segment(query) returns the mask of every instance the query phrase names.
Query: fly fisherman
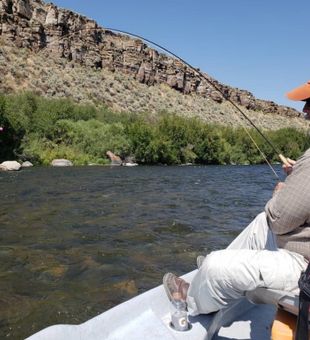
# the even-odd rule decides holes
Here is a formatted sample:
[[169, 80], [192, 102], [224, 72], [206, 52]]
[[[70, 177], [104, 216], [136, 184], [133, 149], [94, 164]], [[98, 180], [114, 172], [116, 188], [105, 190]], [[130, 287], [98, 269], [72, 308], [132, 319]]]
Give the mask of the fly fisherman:
[[[246, 292], [261, 287], [280, 290], [291, 291], [298, 288], [298, 282], [301, 272], [305, 270], [308, 264], [310, 253], [310, 148], [296, 162], [289, 159], [287, 165], [282, 166], [287, 176], [285, 182], [280, 182], [276, 187], [272, 198], [267, 202], [264, 212], [260, 213], [226, 249], [212, 252], [205, 257], [199, 256], [197, 262], [199, 270], [190, 284], [170, 272], [164, 275], [163, 281], [168, 297], [171, 301], [181, 300], [186, 302], [188, 310], [191, 315], [206, 314], [220, 310], [231, 302], [244, 296]], [[306, 101], [303, 111], [306, 119], [310, 119], [310, 81], [290, 92], [286, 95], [290, 100]]]

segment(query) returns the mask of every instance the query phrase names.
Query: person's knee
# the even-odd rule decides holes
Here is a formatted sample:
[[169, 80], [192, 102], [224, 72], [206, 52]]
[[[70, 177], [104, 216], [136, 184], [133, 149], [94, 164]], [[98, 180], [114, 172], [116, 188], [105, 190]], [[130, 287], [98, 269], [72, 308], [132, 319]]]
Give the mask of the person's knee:
[[229, 269], [227, 258], [228, 254], [227, 250], [221, 250], [210, 253], [206, 258], [201, 269], [200, 276], [202, 284], [203, 289], [199, 288], [199, 294], [206, 296], [210, 296], [213, 301], [217, 307], [226, 304], [226, 296], [228, 297], [232, 295], [230, 292], [231, 288], [231, 277], [232, 273]]
[[206, 258], [203, 264], [203, 268], [207, 277], [210, 278], [217, 279], [215, 278], [219, 277], [219, 273], [221, 273], [226, 270], [226, 263], [225, 259], [226, 255], [226, 250], [218, 250], [220, 251], [215, 251], [209, 254]]
[[226, 279], [230, 279], [232, 277], [238, 276], [242, 274], [244, 270], [244, 257], [241, 251], [237, 251], [224, 249], [224, 250], [215, 251], [209, 254], [206, 258], [203, 264], [203, 269], [205, 274], [210, 280], [215, 281]]

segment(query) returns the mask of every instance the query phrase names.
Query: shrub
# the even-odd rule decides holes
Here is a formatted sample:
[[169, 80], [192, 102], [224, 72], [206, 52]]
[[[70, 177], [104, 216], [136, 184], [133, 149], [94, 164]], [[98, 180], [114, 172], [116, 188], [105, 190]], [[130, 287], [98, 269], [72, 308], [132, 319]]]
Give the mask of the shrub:
[[105, 124], [96, 120], [82, 121], [74, 122], [70, 120], [59, 120], [53, 129], [53, 138], [58, 144], [71, 145], [75, 145], [81, 151], [96, 157], [103, 157], [109, 149], [120, 155], [124, 155], [128, 153], [129, 145], [125, 134], [123, 125], [119, 123], [111, 124]]
[[[256, 164], [264, 162], [264, 158], [257, 149], [243, 128], [234, 128], [206, 123], [195, 118], [187, 118], [162, 112], [157, 115], [144, 113], [135, 114], [111, 112], [105, 105], [97, 108], [92, 105], [79, 105], [68, 99], [48, 99], [29, 93], [22, 93], [17, 95], [0, 96], [0, 126], [4, 126], [4, 132], [0, 133], [0, 160], [5, 160], [15, 156], [32, 160], [36, 163], [49, 164], [53, 158], [68, 158], [76, 164], [101, 163], [106, 163], [106, 152], [109, 150], [123, 157], [133, 156], [137, 162], [145, 164], [179, 164], [183, 163], [216, 164]], [[306, 149], [310, 146], [309, 138], [307, 133], [290, 128], [274, 131], [263, 132], [285, 156], [295, 159]], [[279, 161], [277, 153], [259, 134], [256, 130], [250, 128], [249, 133], [270, 161]]]

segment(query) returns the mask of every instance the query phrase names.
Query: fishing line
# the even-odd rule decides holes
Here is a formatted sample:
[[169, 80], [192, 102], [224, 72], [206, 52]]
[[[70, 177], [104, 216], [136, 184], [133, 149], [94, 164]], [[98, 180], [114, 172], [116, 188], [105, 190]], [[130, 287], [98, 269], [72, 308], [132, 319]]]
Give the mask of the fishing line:
[[[182, 58], [168, 49], [153, 41], [149, 39], [145, 38], [140, 35], [136, 34], [126, 31], [118, 29], [112, 28], [103, 28], [105, 32], [116, 32], [137, 38], [143, 41], [145, 41], [155, 46], [171, 55], [180, 61], [201, 77], [218, 92], [227, 101], [232, 105], [234, 109], [238, 111], [254, 128], [265, 141], [279, 157], [282, 162], [287, 165], [290, 165], [287, 160], [279, 151], [273, 144], [262, 132], [255, 124], [247, 115], [244, 111], [239, 108], [230, 98], [226, 96], [219, 86], [218, 86], [212, 81], [203, 73], [199, 70], [194, 67]], [[278, 175], [264, 153], [259, 147], [249, 132], [244, 125], [242, 121], [235, 111], [233, 111], [236, 116], [238, 120], [242, 122], [241, 126], [247, 134], [274, 174], [278, 180], [280, 179]], [[71, 33], [77, 33], [83, 29], [77, 29]], [[72, 35], [69, 32], [67, 35], [63, 35], [63, 37]], [[87, 31], [94, 30], [92, 29], [87, 29]]]
[[[255, 129], [260, 135], [268, 144], [279, 157], [284, 164], [288, 164], [288, 161], [286, 159], [254, 123], [232, 100], [225, 95], [225, 94], [214, 82], [207, 78], [205, 74], [195, 68], [190, 64], [182, 58], [168, 49], [160, 45], [149, 39], [145, 38], [140, 35], [135, 34], [125, 31], [117, 29], [111, 28], [103, 28], [107, 31], [116, 32], [132, 36], [147, 42], [159, 48], [164, 51], [173, 56], [187, 66], [196, 73], [202, 78], [218, 92], [222, 95], [222, 97], [230, 103]], [[266, 156], [257, 144], [247, 129], [241, 124], [242, 127], [256, 147], [278, 180], [280, 179], [278, 175], [268, 160]], [[238, 117], [239, 121], [240, 119], [238, 115], [236, 115]]]

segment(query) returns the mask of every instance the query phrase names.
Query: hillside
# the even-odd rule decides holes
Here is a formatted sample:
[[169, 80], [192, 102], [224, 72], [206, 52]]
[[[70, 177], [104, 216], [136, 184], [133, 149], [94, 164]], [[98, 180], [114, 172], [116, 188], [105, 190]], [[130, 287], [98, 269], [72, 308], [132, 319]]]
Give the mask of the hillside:
[[[0, 91], [6, 94], [23, 90], [32, 91], [42, 96], [72, 98], [76, 101], [104, 105], [115, 111], [158, 113], [164, 111], [188, 117], [198, 117], [207, 122], [214, 122], [231, 126], [240, 125], [240, 121], [229, 103], [225, 100], [194, 72], [177, 60], [163, 54], [147, 46], [143, 41], [107, 31], [92, 20], [67, 10], [58, 8], [51, 3], [47, 4], [39, 0], [0, 0], [0, 71], [2, 76], [0, 80]], [[250, 92], [230, 87], [219, 83], [213, 79], [229, 99], [239, 105], [258, 126], [265, 129], [276, 129], [287, 127], [305, 128], [306, 124], [296, 110], [278, 105], [272, 102], [256, 99]]]

